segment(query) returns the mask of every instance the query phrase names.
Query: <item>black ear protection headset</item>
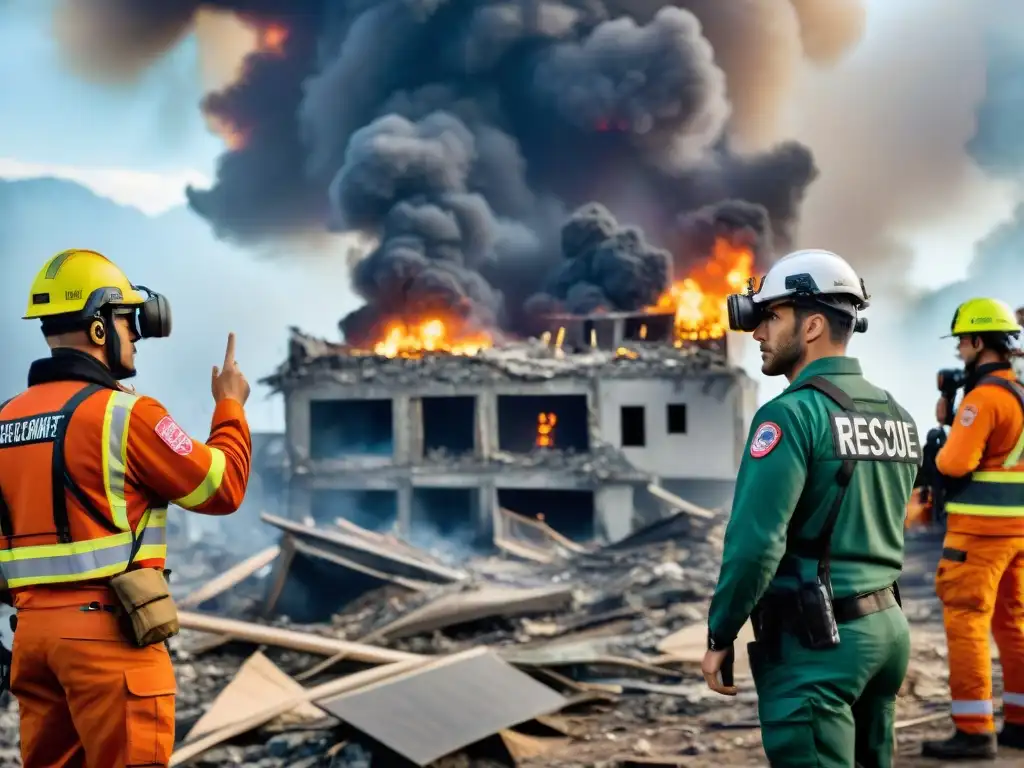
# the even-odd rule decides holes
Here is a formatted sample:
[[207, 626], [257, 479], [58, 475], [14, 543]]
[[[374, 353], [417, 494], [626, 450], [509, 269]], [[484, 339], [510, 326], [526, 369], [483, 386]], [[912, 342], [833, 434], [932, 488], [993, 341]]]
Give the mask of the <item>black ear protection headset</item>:
[[100, 288], [91, 293], [82, 312], [69, 315], [44, 318], [43, 323], [44, 334], [51, 335], [84, 329], [92, 343], [105, 348], [110, 369], [115, 379], [120, 380], [134, 376], [136, 371], [121, 364], [121, 345], [119, 337], [113, 326], [114, 318], [119, 316], [128, 318], [132, 333], [137, 339], [169, 337], [172, 327], [172, 320], [170, 304], [166, 297], [143, 286], [132, 286], [135, 290], [143, 292], [148, 296], [141, 305], [124, 305], [122, 291], [116, 288]]
[[[756, 303], [753, 298], [763, 285], [764, 277], [755, 289], [755, 280], [752, 276], [748, 281], [746, 293], [729, 295], [726, 301], [730, 330], [752, 333], [761, 324], [768, 303]], [[829, 307], [838, 311], [847, 311], [832, 304], [828, 294], [821, 294], [810, 275], [806, 274], [788, 275], [785, 282], [786, 288], [795, 292], [783, 298], [790, 299], [789, 303], [813, 308], [814, 304]], [[865, 333], [868, 328], [868, 319], [855, 317], [854, 332]], [[861, 279], [862, 294], [867, 297], [866, 287]]]

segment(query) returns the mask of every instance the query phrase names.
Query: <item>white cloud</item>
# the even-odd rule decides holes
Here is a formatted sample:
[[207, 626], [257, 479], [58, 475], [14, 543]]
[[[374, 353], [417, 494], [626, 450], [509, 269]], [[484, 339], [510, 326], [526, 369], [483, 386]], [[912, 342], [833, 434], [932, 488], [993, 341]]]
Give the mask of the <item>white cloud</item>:
[[55, 178], [73, 181], [119, 204], [134, 207], [148, 215], [158, 215], [185, 203], [185, 188], [189, 185], [209, 188], [211, 180], [199, 171], [187, 170], [171, 173], [158, 173], [116, 168], [94, 168], [79, 166], [25, 162], [11, 158], [0, 158], [0, 178], [14, 179]]

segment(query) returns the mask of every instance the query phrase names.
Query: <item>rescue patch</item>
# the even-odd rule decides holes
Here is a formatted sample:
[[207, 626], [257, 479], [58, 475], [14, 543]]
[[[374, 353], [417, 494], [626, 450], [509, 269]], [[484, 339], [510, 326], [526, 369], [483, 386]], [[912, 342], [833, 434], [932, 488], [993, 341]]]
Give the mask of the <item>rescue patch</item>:
[[962, 426], [969, 427], [973, 424], [978, 414], [976, 406], [969, 404], [963, 406], [960, 410], [960, 422]]
[[184, 430], [175, 422], [171, 416], [165, 415], [158, 423], [155, 428], [155, 432], [161, 439], [166, 444], [174, 451], [182, 456], [186, 456], [192, 453], [193, 448], [193, 444], [190, 438]]
[[0, 421], [0, 448], [14, 447], [54, 441], [58, 433], [58, 428], [65, 415], [58, 412], [53, 412], [8, 420]]
[[866, 414], [842, 411], [830, 414], [833, 437], [834, 458], [921, 464], [921, 448], [915, 423], [877, 414]]
[[780, 442], [782, 435], [782, 431], [780, 427], [773, 422], [764, 422], [757, 428], [751, 441], [750, 450], [750, 455], [754, 458], [762, 458], [772, 451], [776, 445]]

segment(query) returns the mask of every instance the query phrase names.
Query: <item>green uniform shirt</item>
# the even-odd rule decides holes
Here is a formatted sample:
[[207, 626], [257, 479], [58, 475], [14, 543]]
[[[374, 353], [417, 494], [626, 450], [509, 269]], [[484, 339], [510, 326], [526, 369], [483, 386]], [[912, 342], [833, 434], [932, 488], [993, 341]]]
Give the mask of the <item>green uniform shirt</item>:
[[[845, 428], [851, 424], [836, 403], [815, 389], [792, 390], [812, 376], [824, 377], [854, 399], [858, 413], [877, 414], [906, 423], [893, 425], [885, 449], [903, 452], [903, 460], [858, 460], [834, 529], [831, 554], [833, 591], [836, 598], [879, 590], [895, 582], [903, 568], [905, 511], [917, 471], [921, 449], [912, 417], [883, 391], [864, 380], [858, 359], [834, 356], [809, 363], [785, 391], [759, 409], [754, 419], [738, 475], [731, 515], [725, 535], [723, 561], [717, 587], [710, 606], [709, 631], [718, 646], [731, 643], [768, 588], [791, 589], [797, 585], [795, 579], [775, 575], [787, 549], [787, 537], [791, 520], [800, 538], [812, 538], [820, 532], [839, 489], [835, 476], [842, 462], [838, 446], [852, 446], [849, 429], [839, 433], [847, 442], [833, 437], [833, 414], [838, 414]], [[872, 446], [881, 452], [883, 444], [869, 439], [868, 426], [884, 441], [888, 438], [878, 424], [859, 427], [857, 449], [870, 452]], [[809, 560], [798, 560], [802, 578], [814, 579], [817, 564]]]

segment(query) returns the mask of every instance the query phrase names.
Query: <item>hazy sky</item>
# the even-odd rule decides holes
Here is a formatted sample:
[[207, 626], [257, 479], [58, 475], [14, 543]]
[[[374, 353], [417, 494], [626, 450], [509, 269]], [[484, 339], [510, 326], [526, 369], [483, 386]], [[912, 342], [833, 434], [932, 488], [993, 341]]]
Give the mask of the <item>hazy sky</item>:
[[[63, 65], [50, 29], [53, 0], [0, 0], [0, 70], [5, 73], [0, 102], [0, 177], [17, 178], [50, 175], [74, 180], [103, 196], [152, 214], [183, 203], [183, 185], [210, 178], [221, 142], [208, 132], [199, 110], [200, 76], [194, 41], [186, 40], [173, 54], [160, 61], [135, 84], [118, 88], [94, 85], [77, 78]], [[919, 284], [934, 288], [962, 277], [975, 241], [1006, 213], [1008, 203], [993, 192], [992, 205], [966, 219], [951, 215], [928, 231], [910, 234], [911, 241], [928, 257], [914, 275]], [[909, 13], [926, 0], [870, 0], [871, 14], [863, 55], [869, 55], [872, 39], [896, 14]], [[338, 294], [319, 319], [321, 328], [351, 308], [352, 296]], [[259, 421], [261, 428], [280, 428], [283, 424], [279, 403], [261, 413]], [[282, 328], [299, 321], [279, 302], [281, 316], [267, 319]], [[769, 381], [762, 391], [766, 396], [779, 389]], [[343, 272], [336, 263], [331, 274]], [[300, 316], [310, 319], [309, 307]], [[255, 371], [252, 380], [265, 371]]]

